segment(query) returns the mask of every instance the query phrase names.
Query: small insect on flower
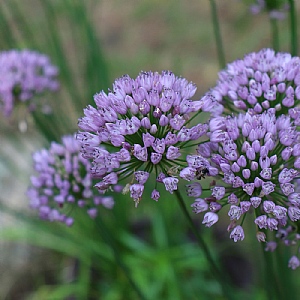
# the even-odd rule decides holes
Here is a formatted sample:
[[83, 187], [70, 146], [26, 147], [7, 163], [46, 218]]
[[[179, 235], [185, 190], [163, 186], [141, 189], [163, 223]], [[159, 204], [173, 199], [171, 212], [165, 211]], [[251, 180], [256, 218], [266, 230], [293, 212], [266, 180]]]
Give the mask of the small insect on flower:
[[201, 180], [203, 177], [205, 180], [205, 176], [209, 174], [209, 170], [205, 167], [206, 168], [197, 168], [196, 171], [196, 179]]
[[167, 172], [168, 175], [170, 176], [174, 176], [178, 175], [180, 167], [181, 166], [172, 166]]

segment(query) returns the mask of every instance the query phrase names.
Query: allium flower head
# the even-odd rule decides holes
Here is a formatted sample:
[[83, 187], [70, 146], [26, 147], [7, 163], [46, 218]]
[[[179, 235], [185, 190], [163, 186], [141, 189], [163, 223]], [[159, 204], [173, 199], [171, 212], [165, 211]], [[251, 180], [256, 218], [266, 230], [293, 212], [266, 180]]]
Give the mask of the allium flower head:
[[300, 219], [300, 193], [296, 192], [294, 180], [300, 173], [300, 135], [289, 116], [276, 117], [274, 109], [270, 109], [260, 114], [241, 113], [237, 116], [218, 117], [211, 120], [209, 125], [210, 129], [209, 136], [211, 140], [198, 146], [198, 157], [193, 158], [197, 160], [206, 161], [206, 168], [211, 171], [209, 175], [214, 176], [209, 188], [201, 189], [208, 197], [202, 199], [198, 198], [192, 206], [196, 213], [210, 210], [216, 213], [216, 206], [220, 210], [227, 206], [229, 219], [234, 223], [228, 228], [231, 232], [230, 236], [235, 241], [241, 240], [245, 237], [241, 225], [249, 210], [254, 211], [254, 222], [259, 230], [277, 231], [279, 227], [287, 223], [292, 224]]
[[275, 108], [276, 116], [283, 114], [287, 114], [295, 121], [295, 125], [300, 125], [300, 110], [299, 106], [300, 94], [300, 57], [293, 57], [288, 53], [276, 53], [271, 49], [263, 49], [258, 52], [249, 53], [242, 59], [237, 60], [227, 65], [226, 69], [219, 72], [219, 79], [216, 86], [207, 94], [202, 99], [213, 98], [224, 104], [228, 112], [237, 111], [235, 112], [248, 111], [254, 114], [258, 114], [271, 108]]
[[59, 86], [57, 79], [58, 68], [51, 64], [49, 57], [34, 51], [26, 50], [12, 50], [0, 52], [0, 108], [5, 116], [10, 116], [16, 104], [25, 102], [30, 110], [34, 109], [34, 104], [33, 100], [34, 96], [41, 94], [47, 91], [56, 91]]
[[[154, 174], [156, 178], [156, 183], [152, 193], [152, 198], [158, 201], [159, 195], [156, 184], [163, 184], [170, 193], [177, 189], [178, 179], [178, 169], [181, 164], [183, 150], [206, 133], [208, 126], [204, 124], [191, 125], [190, 114], [199, 111], [204, 105], [204, 101], [193, 101], [189, 99], [196, 93], [196, 86], [185, 79], [177, 77], [171, 71], [164, 71], [160, 74], [156, 72], [141, 72], [135, 80], [125, 75], [114, 82], [112, 91], [106, 93], [102, 91], [94, 96], [96, 107], [88, 106], [84, 111], [84, 117], [79, 120], [79, 127], [82, 131], [77, 134], [77, 139], [81, 142], [83, 157], [92, 160], [92, 175], [102, 180], [95, 186], [103, 192], [113, 185], [125, 179], [130, 180], [124, 192], [128, 192], [137, 205], [141, 199], [150, 174]], [[109, 151], [101, 148], [101, 144], [110, 145]]]
[[62, 139], [62, 144], [52, 142], [49, 150], [44, 149], [33, 153], [34, 168], [37, 174], [31, 177], [31, 185], [26, 192], [30, 200], [30, 207], [39, 211], [40, 217], [46, 220], [63, 222], [69, 226], [73, 224], [73, 218], [69, 215], [75, 207], [80, 207], [85, 209], [91, 218], [95, 218], [97, 214], [97, 206], [102, 205], [108, 208], [112, 208], [114, 204], [113, 197], [101, 195], [98, 191], [94, 189], [90, 171], [91, 166], [89, 161], [83, 158], [79, 151], [80, 149], [80, 143], [72, 136], [64, 136]]

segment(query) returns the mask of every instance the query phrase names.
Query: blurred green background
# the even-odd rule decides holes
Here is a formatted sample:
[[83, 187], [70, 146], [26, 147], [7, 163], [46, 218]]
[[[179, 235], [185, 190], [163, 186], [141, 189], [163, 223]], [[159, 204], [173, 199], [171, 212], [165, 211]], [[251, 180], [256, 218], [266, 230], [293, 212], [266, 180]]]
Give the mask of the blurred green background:
[[[219, 66], [211, 14], [211, 2], [207, 0], [125, 0], [62, 0], [3, 0], [0, 4], [0, 50], [29, 48], [47, 54], [60, 70], [61, 89], [57, 94], [47, 96], [54, 113], [49, 116], [36, 113], [32, 119], [28, 119], [28, 132], [22, 133], [18, 132], [17, 123], [23, 112], [18, 113], [9, 122], [1, 117], [0, 124], [1, 152], [0, 180], [1, 202], [9, 205], [11, 212], [2, 212], [0, 220], [0, 299], [140, 299], [126, 276], [126, 269], [147, 299], [223, 299], [220, 286], [210, 274], [208, 264], [197, 245], [177, 205], [169, 194], [164, 194], [158, 203], [145, 198], [136, 210], [128, 198], [120, 197], [112, 211], [103, 210], [100, 215], [101, 227], [84, 215], [78, 214], [75, 226], [68, 228], [55, 224], [40, 222], [35, 214], [28, 210], [28, 201], [24, 195], [31, 172], [31, 152], [43, 147], [48, 147], [51, 140], [60, 140], [61, 135], [77, 132], [77, 118], [82, 116], [84, 106], [93, 103], [93, 95], [97, 92], [111, 88], [114, 79], [124, 74], [136, 77], [141, 70], [159, 71], [167, 69], [196, 83], [198, 87], [195, 99], [199, 98], [216, 83]], [[253, 229], [250, 225], [247, 236], [243, 243], [235, 244], [228, 237], [226, 221], [210, 229], [204, 229], [201, 225], [202, 217], [195, 215], [194, 219], [213, 253], [225, 268], [224, 276], [232, 281], [238, 299], [267, 299], [263, 286], [262, 259]], [[248, 2], [236, 0], [217, 0], [217, 5], [226, 62], [242, 57], [247, 53], [271, 46], [270, 24], [265, 13], [255, 16], [249, 15]], [[288, 52], [290, 35], [288, 19], [278, 23], [280, 38], [280, 50]], [[293, 283], [294, 277], [288, 271], [283, 278], [286, 290]], [[276, 263], [286, 268], [287, 257], [283, 248]], [[194, 199], [187, 199], [188, 207]], [[119, 267], [124, 263], [126, 268]]]

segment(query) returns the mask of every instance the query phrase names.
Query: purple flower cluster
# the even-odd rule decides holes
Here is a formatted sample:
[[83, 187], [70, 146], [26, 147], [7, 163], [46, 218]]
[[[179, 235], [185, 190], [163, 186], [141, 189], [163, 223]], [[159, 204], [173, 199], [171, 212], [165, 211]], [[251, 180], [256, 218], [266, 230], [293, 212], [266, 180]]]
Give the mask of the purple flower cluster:
[[251, 5], [250, 8], [250, 12], [255, 15], [260, 13], [265, 10], [268, 11], [270, 19], [274, 19], [282, 20], [286, 17], [286, 13], [289, 9], [289, 5], [287, 1], [285, 0], [273, 0], [269, 1], [263, 0], [255, 0], [256, 3]]
[[[300, 172], [300, 133], [297, 128], [300, 124], [300, 111], [298, 103], [300, 99], [300, 58], [294, 57], [287, 53], [276, 53], [270, 49], [264, 49], [258, 52], [246, 55], [243, 60], [238, 60], [228, 65], [226, 69], [220, 72], [217, 85], [196, 102], [191, 100], [195, 93], [197, 87], [183, 78], [179, 78], [169, 71], [164, 71], [160, 74], [155, 72], [141, 72], [134, 80], [127, 75], [116, 80], [108, 94], [102, 91], [94, 96], [96, 107], [88, 106], [84, 111], [84, 116], [79, 121], [80, 130], [75, 138], [80, 142], [82, 156], [91, 162], [91, 176], [99, 180], [95, 186], [102, 193], [112, 189], [122, 181], [126, 183], [122, 193], [129, 193], [137, 206], [151, 177], [154, 181], [150, 197], [156, 201], [160, 198], [159, 183], [171, 194], [178, 189], [179, 180], [189, 181], [187, 188], [187, 195], [196, 198], [192, 206], [195, 213], [205, 212], [203, 222], [208, 228], [219, 220], [218, 212], [227, 208], [230, 237], [236, 242], [245, 238], [243, 226], [246, 216], [253, 215], [253, 220], [257, 230], [257, 241], [267, 242], [266, 250], [273, 250], [276, 246], [276, 242], [272, 240], [273, 233], [277, 231], [276, 238], [288, 245], [298, 245], [299, 235], [295, 233], [296, 223], [300, 218], [300, 194], [296, 182]], [[202, 110], [210, 114], [209, 123], [194, 123]], [[293, 256], [288, 264], [292, 268], [298, 267], [300, 262], [297, 256]], [[190, 151], [196, 144], [198, 146], [195, 155]], [[211, 178], [202, 181], [207, 175]]]
[[62, 139], [62, 144], [52, 142], [49, 150], [43, 149], [33, 154], [34, 168], [37, 174], [31, 177], [31, 185], [28, 189], [27, 194], [30, 200], [30, 207], [39, 211], [40, 217], [45, 220], [62, 222], [69, 226], [73, 225], [74, 219], [69, 215], [75, 207], [85, 208], [89, 216], [94, 219], [97, 215], [97, 206], [102, 205], [107, 208], [112, 208], [114, 204], [114, 199], [110, 196], [103, 196], [93, 189], [93, 183], [90, 171], [91, 164], [80, 155], [80, 145], [74, 136], [64, 136]]
[[293, 57], [288, 53], [276, 53], [271, 49], [263, 49], [258, 52], [249, 53], [242, 59], [237, 60], [227, 65], [226, 69], [219, 72], [219, 79], [216, 86], [209, 91], [203, 98], [203, 101], [208, 98], [213, 98], [224, 105], [226, 112], [238, 112], [242, 110], [252, 113], [260, 113], [271, 108], [276, 109], [276, 117], [286, 113], [295, 121], [295, 125], [300, 125], [300, 110], [299, 106], [300, 92], [300, 57]]
[[[198, 179], [196, 175], [199, 169], [209, 173], [213, 178], [206, 189], [198, 188], [195, 201], [192, 206], [195, 213], [205, 212], [203, 222], [208, 228], [218, 221], [218, 212], [223, 208], [228, 207], [228, 216], [231, 221], [228, 227], [231, 237], [235, 242], [244, 239], [243, 223], [247, 214], [253, 214], [257, 230], [257, 240], [266, 242], [268, 232], [277, 231], [282, 228], [295, 228], [295, 224], [300, 218], [300, 193], [296, 191], [295, 180], [300, 175], [300, 134], [290, 117], [286, 115], [276, 116], [276, 108], [271, 108], [261, 114], [241, 113], [236, 116], [220, 116], [211, 119], [209, 125], [209, 141], [200, 143], [197, 150], [198, 156], [193, 156], [193, 162], [187, 160], [189, 166], [180, 172], [181, 177], [190, 180]], [[198, 197], [203, 193], [202, 198]]]
[[[218, 211], [227, 205], [230, 222], [228, 229], [230, 236], [235, 242], [244, 239], [243, 223], [246, 215], [254, 214], [254, 220], [257, 230], [257, 239], [261, 242], [267, 242], [266, 250], [275, 250], [278, 240], [289, 246], [299, 245], [299, 236], [296, 223], [300, 218], [300, 195], [297, 182], [299, 177], [300, 165], [300, 140], [298, 127], [300, 123], [300, 57], [293, 57], [288, 53], [276, 53], [271, 49], [264, 49], [245, 55], [244, 59], [237, 60], [227, 65], [226, 69], [219, 72], [219, 79], [215, 87], [210, 90], [201, 100], [205, 103], [209, 98], [216, 108], [216, 102], [224, 106], [223, 110], [219, 108], [213, 113], [209, 123], [209, 141], [200, 143], [197, 150], [199, 155], [195, 160], [202, 161], [201, 169], [192, 167], [196, 173], [205, 172], [214, 177], [207, 188], [203, 190], [202, 198], [199, 198], [202, 193], [202, 185], [197, 181], [187, 186], [188, 195], [196, 197], [196, 201], [191, 205], [196, 213], [205, 212], [203, 223], [209, 227], [218, 221]], [[300, 261], [297, 256], [293, 256], [289, 264], [292, 269], [300, 266]], [[188, 171], [193, 174], [190, 169], [186, 168], [179, 173], [184, 179], [193, 180], [195, 176], [184, 176]], [[277, 232], [273, 241], [271, 230]]]
[[31, 109], [34, 109], [34, 103], [32, 102], [35, 95], [40, 94], [46, 91], [57, 91], [59, 84], [56, 78], [58, 73], [58, 68], [51, 64], [49, 57], [34, 51], [26, 50], [11, 50], [9, 51], [4, 51], [0, 53], [0, 108], [5, 116], [10, 116], [15, 106], [19, 103], [26, 102]]
[[[207, 132], [208, 124], [202, 124], [192, 125], [190, 116], [192, 112], [205, 111], [211, 111], [213, 106], [211, 101], [193, 101], [189, 99], [196, 93], [196, 86], [185, 79], [177, 77], [170, 71], [164, 71], [160, 74], [156, 72], [141, 72], [134, 80], [126, 74], [114, 82], [112, 91], [106, 93], [102, 91], [94, 96], [96, 107], [88, 106], [84, 111], [84, 117], [79, 120], [79, 127], [82, 131], [77, 134], [77, 138], [81, 143], [83, 156], [92, 161], [92, 176], [102, 180], [95, 186], [101, 191], [106, 191], [112, 186], [125, 179], [130, 179], [122, 192], [128, 192], [137, 205], [142, 197], [145, 185], [152, 173], [156, 180], [150, 197], [156, 201], [160, 198], [160, 193], [157, 188], [157, 183], [163, 183], [166, 190], [172, 193], [176, 190], [179, 180], [176, 176], [184, 160], [183, 151]], [[110, 150], [104, 150], [100, 145], [108, 145]]]

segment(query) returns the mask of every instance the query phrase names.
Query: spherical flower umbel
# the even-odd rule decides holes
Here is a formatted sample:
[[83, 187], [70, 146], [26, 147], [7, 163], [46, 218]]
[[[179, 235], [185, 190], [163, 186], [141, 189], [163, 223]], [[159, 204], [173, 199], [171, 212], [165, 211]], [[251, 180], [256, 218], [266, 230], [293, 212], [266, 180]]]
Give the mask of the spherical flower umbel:
[[[159, 197], [158, 184], [163, 184], [170, 193], [177, 189], [179, 168], [182, 164], [184, 150], [205, 134], [208, 128], [207, 124], [198, 124], [193, 126], [190, 117], [191, 113], [206, 109], [203, 101], [192, 101], [191, 97], [196, 93], [196, 86], [182, 77], [176, 77], [171, 71], [164, 71], [160, 74], [156, 72], [141, 72], [134, 80], [126, 74], [114, 82], [112, 91], [106, 93], [102, 91], [93, 97], [97, 107], [89, 106], [84, 110], [84, 117], [79, 120], [79, 127], [82, 131], [77, 134], [77, 139], [82, 143], [82, 153], [84, 157], [92, 161], [92, 175], [101, 180], [96, 186], [100, 191], [106, 191], [109, 187], [127, 179], [127, 184], [123, 192], [128, 192], [137, 205], [141, 199], [148, 179], [151, 174], [155, 175], [156, 181], [151, 197], [157, 201]], [[109, 150], [103, 150], [100, 145], [110, 145]]]
[[49, 57], [43, 54], [41, 54], [35, 51], [25, 50], [10, 50], [0, 52], [0, 108], [5, 116], [10, 116], [15, 106], [21, 103], [26, 103], [27, 107], [31, 110], [35, 109], [34, 97], [47, 91], [56, 91], [60, 85], [57, 80], [58, 68], [51, 63]]
[[297, 126], [300, 124], [300, 110], [299, 106], [300, 100], [300, 57], [293, 57], [288, 53], [277, 53], [271, 49], [262, 49], [262, 50], [245, 55], [243, 59], [239, 59], [227, 65], [226, 69], [219, 72], [219, 79], [216, 86], [209, 91], [202, 99], [213, 99], [223, 104], [227, 113], [246, 111], [259, 114], [271, 108], [274, 108], [277, 116], [284, 114], [289, 115], [294, 121]]
[[40, 217], [45, 220], [62, 222], [69, 226], [73, 224], [72, 210], [77, 207], [81, 208], [87, 211], [88, 215], [92, 218], [97, 217], [97, 207], [101, 205], [107, 208], [112, 208], [114, 204], [114, 199], [110, 196], [106, 196], [99, 194], [99, 192], [93, 188], [94, 184], [91, 177], [90, 168], [91, 166], [89, 161], [83, 158], [79, 151], [80, 145], [73, 135], [62, 137], [62, 144], [52, 142], [49, 150], [45, 149], [38, 151], [33, 154], [34, 168], [37, 174], [31, 177], [31, 186], [28, 188], [27, 195], [30, 201], [30, 207], [39, 211]]
[[[228, 215], [231, 222], [229, 228], [231, 232], [230, 237], [235, 241], [241, 240], [245, 237], [242, 226], [246, 215], [251, 211], [254, 216], [254, 222], [259, 231], [265, 232], [278, 231], [279, 227], [293, 224], [300, 219], [300, 193], [296, 192], [295, 179], [300, 175], [300, 135], [289, 116], [276, 117], [274, 108], [260, 114], [241, 113], [237, 116], [218, 117], [210, 121], [209, 141], [198, 146], [198, 156], [193, 157], [195, 161], [205, 161], [205, 168], [210, 170], [210, 174], [213, 178], [209, 188], [202, 189], [202, 199], [198, 197], [192, 206], [197, 214], [209, 210], [216, 214], [216, 206], [211, 203], [218, 203], [218, 211], [228, 206]], [[204, 216], [204, 222], [211, 226], [214, 222], [208, 222]], [[259, 239], [266, 239], [260, 234]]]

